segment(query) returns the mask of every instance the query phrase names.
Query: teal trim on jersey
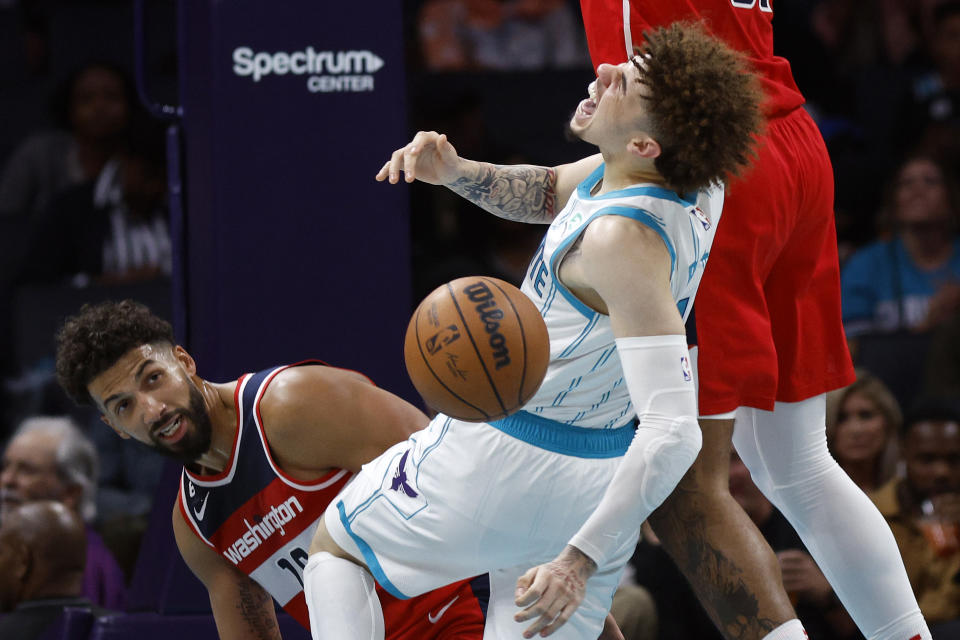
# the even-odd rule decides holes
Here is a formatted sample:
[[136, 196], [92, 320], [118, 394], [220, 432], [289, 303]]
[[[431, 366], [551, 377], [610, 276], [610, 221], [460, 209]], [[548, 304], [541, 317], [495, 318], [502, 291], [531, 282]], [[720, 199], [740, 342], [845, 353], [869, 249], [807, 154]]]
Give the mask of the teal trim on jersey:
[[619, 428], [603, 429], [578, 427], [548, 419], [525, 411], [520, 411], [508, 417], [488, 424], [506, 434], [540, 448], [557, 453], [582, 458], [611, 458], [623, 456], [634, 438], [633, 420]]
[[344, 504], [341, 499], [337, 504], [340, 521], [348, 534], [361, 551], [368, 568], [378, 583], [394, 597], [400, 599], [408, 599], [411, 597], [404, 594], [397, 589], [387, 577], [383, 569], [370, 546], [352, 530], [349, 522], [346, 516]]
[[697, 191], [686, 193], [682, 197], [672, 190], [663, 187], [651, 186], [635, 186], [609, 192], [595, 196], [590, 194], [591, 190], [603, 176], [605, 163], [596, 168], [590, 175], [577, 186], [578, 197], [585, 200], [601, 200], [634, 196], [647, 196], [671, 201], [684, 206], [696, 206]]
[[642, 209], [623, 205], [617, 205], [603, 208], [595, 212], [582, 222], [576, 232], [569, 235], [556, 247], [548, 264], [552, 278], [560, 292], [570, 304], [589, 320], [600, 314], [581, 302], [560, 280], [557, 271], [558, 261], [564, 257], [572, 244], [581, 236], [583, 231], [590, 222], [603, 215], [618, 215], [636, 220], [656, 231], [661, 238], [669, 252], [671, 260], [671, 283], [676, 266], [676, 251], [661, 221], [654, 215]]
[[602, 315], [593, 311], [593, 316], [590, 318], [588, 323], [584, 327], [578, 337], [567, 346], [556, 358], [567, 358], [583, 341], [590, 333], [596, 325]]

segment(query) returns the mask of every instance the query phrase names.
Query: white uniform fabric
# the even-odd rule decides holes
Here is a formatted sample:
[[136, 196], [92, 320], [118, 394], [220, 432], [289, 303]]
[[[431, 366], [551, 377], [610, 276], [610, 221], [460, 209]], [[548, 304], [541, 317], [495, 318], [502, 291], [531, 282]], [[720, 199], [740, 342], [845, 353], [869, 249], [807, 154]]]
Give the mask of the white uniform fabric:
[[733, 443], [757, 486], [790, 522], [859, 628], [869, 640], [929, 640], [930, 635], [911, 589], [896, 542], [886, 522], [873, 503], [842, 470], [828, 451], [825, 429], [825, 394], [794, 403], [777, 403], [772, 412], [746, 407], [737, 410]]
[[[365, 465], [325, 513], [325, 525], [336, 543], [365, 563], [379, 583], [396, 597], [409, 597], [466, 577], [490, 572], [492, 589], [485, 637], [518, 636], [523, 627], [512, 621], [515, 579], [526, 569], [554, 558], [596, 508], [633, 438], [633, 412], [608, 318], [584, 307], [555, 278], [561, 258], [592, 220], [601, 215], [624, 215], [641, 221], [660, 233], [673, 259], [672, 286], [681, 314], [690, 306], [710, 247], [722, 198], [722, 188], [701, 191], [689, 202], [659, 187], [641, 185], [593, 198], [589, 193], [602, 177], [602, 167], [587, 179], [549, 228], [544, 245], [530, 266], [523, 288], [543, 312], [551, 340], [551, 361], [545, 382], [524, 411], [492, 424], [461, 422], [440, 414], [424, 429]], [[553, 635], [559, 640], [598, 637], [624, 566], [636, 546], [636, 534], [624, 536], [588, 582], [586, 598], [572, 618]]]
[[529, 413], [567, 424], [591, 428], [615, 428], [630, 420], [635, 413], [625, 386], [608, 316], [595, 312], [577, 299], [556, 277], [560, 262], [591, 221], [602, 215], [619, 215], [641, 221], [659, 233], [672, 257], [671, 288], [680, 313], [686, 319], [703, 273], [719, 220], [723, 201], [723, 187], [702, 190], [689, 200], [681, 199], [673, 191], [650, 185], [639, 185], [595, 196], [589, 194], [603, 177], [603, 164], [581, 184], [551, 225], [520, 289], [537, 304], [548, 328], [551, 342], [550, 363], [544, 382], [525, 408]]

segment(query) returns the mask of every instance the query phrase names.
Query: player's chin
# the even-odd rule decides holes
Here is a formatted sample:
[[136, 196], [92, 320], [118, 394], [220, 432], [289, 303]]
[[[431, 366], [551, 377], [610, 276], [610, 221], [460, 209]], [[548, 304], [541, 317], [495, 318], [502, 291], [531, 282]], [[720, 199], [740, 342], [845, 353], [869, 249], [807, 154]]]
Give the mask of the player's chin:
[[564, 134], [567, 141], [571, 142], [575, 142], [584, 140], [583, 134], [583, 127], [579, 125], [575, 121], [575, 116], [572, 116], [567, 122], [564, 128]]

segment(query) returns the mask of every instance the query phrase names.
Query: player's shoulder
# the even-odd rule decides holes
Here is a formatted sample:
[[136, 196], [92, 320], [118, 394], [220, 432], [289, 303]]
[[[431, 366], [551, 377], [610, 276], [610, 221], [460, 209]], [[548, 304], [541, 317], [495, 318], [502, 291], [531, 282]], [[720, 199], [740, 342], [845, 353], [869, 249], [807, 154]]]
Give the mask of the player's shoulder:
[[294, 366], [280, 370], [263, 391], [259, 408], [265, 430], [271, 435], [294, 436], [299, 429], [307, 429], [315, 435], [318, 425], [322, 425], [326, 419], [334, 420], [339, 413], [338, 408], [344, 404], [356, 401], [375, 388], [369, 378], [355, 371], [329, 366]]
[[264, 391], [261, 402], [280, 403], [296, 403], [304, 392], [319, 393], [332, 393], [345, 386], [364, 385], [373, 385], [369, 378], [358, 372], [331, 366], [326, 366], [320, 363], [286, 367], [278, 371]]
[[601, 258], [606, 257], [615, 259], [618, 251], [633, 251], [644, 248], [648, 243], [655, 243], [662, 244], [660, 233], [649, 224], [643, 221], [643, 214], [650, 215], [645, 210], [637, 209], [638, 215], [634, 217], [625, 215], [602, 215], [591, 220], [584, 231], [581, 249], [585, 256]]

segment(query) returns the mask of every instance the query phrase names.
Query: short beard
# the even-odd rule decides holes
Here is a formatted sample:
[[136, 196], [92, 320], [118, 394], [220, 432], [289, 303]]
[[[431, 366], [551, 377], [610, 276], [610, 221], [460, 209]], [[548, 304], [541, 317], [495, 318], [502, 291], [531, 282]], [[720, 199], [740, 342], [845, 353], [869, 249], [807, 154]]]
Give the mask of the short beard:
[[174, 459], [186, 465], [191, 465], [199, 458], [210, 449], [212, 438], [212, 424], [201, 393], [194, 383], [188, 379], [189, 393], [189, 408], [176, 411], [165, 417], [164, 422], [178, 414], [188, 419], [196, 428], [191, 432], [186, 433], [182, 439], [170, 447], [164, 444], [156, 434], [152, 434], [153, 448], [161, 454]]

